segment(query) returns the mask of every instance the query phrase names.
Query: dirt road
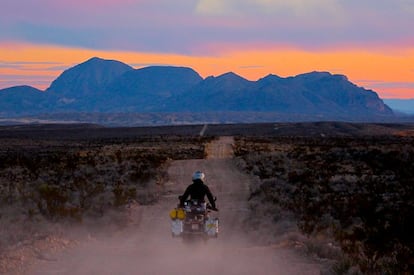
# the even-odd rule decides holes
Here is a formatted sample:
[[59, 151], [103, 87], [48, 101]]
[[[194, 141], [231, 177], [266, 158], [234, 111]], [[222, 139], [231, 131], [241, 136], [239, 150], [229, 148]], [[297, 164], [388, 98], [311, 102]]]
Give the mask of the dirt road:
[[[207, 160], [196, 160], [176, 161], [168, 168], [169, 180], [166, 184], [166, 192], [161, 202], [152, 206], [136, 206], [131, 211], [131, 219], [135, 225], [110, 235], [90, 240], [72, 249], [67, 250], [55, 256], [54, 260], [44, 261], [40, 260], [26, 273], [42, 275], [57, 274], [210, 274], [319, 274], [319, 265], [308, 260], [287, 249], [280, 249], [258, 245], [242, 230], [243, 222], [247, 214], [247, 202], [249, 178], [238, 171], [231, 160], [233, 139], [229, 137], [224, 137], [209, 144]], [[218, 198], [217, 205], [220, 210], [220, 234], [218, 239], [211, 239], [207, 243], [185, 244], [180, 238], [171, 238], [170, 221], [168, 215], [169, 210], [176, 205], [178, 196], [190, 182], [192, 173], [197, 170], [201, 170], [206, 173], [207, 183]]]

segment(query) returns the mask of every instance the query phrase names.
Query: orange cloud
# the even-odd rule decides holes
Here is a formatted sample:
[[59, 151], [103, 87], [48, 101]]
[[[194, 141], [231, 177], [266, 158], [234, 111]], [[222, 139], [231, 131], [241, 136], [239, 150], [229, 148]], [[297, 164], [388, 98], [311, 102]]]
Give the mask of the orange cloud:
[[[59, 67], [68, 68], [95, 56], [107, 59], [115, 59], [137, 67], [141, 67], [158, 64], [192, 67], [204, 77], [211, 75], [218, 75], [230, 71], [237, 73], [251, 80], [255, 80], [270, 73], [285, 77], [312, 71], [326, 71], [346, 75], [353, 82], [366, 88], [378, 87], [375, 89], [381, 96], [388, 97], [414, 98], [414, 89], [399, 87], [393, 88], [391, 84], [383, 89], [371, 84], [375, 82], [388, 83], [407, 83], [414, 82], [414, 49], [398, 49], [386, 51], [376, 51], [360, 49], [341, 49], [318, 51], [308, 51], [286, 47], [267, 47], [255, 49], [247, 48], [239, 50], [232, 50], [228, 47], [216, 48], [216, 52], [221, 52], [221, 54], [198, 56], [158, 53], [147, 53], [116, 51], [103, 51], [75, 48], [68, 48], [52, 46], [11, 43], [2, 43], [0, 47], [0, 86], [4, 82], [10, 83], [7, 76], [20, 75], [20, 80], [27, 76], [28, 81], [23, 83], [15, 83], [15, 85], [30, 84], [30, 75], [42, 75], [46, 79], [52, 79], [62, 73], [50, 64], [59, 63]], [[6, 63], [11, 64], [15, 63], [24, 64], [20, 67], [1, 66]], [[46, 85], [42, 86], [34, 86], [44, 89]]]

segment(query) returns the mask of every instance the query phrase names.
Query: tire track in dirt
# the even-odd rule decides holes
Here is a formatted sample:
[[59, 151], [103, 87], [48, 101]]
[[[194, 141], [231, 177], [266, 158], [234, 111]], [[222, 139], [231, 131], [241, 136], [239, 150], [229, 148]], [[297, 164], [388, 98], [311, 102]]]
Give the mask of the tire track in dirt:
[[[119, 231], [104, 238], [99, 238], [91, 240], [57, 255], [54, 262], [39, 261], [26, 273], [40, 275], [57, 274], [210, 274], [320, 274], [319, 265], [304, 258], [287, 249], [276, 249], [270, 246], [258, 246], [242, 228], [248, 209], [247, 205], [248, 189], [250, 178], [239, 171], [232, 161], [232, 146], [234, 141], [232, 137], [223, 137], [214, 141], [207, 146], [207, 158], [200, 160], [184, 160], [172, 162], [168, 170], [169, 180], [165, 184], [165, 193], [158, 204], [150, 206], [132, 206], [131, 211], [131, 218], [133, 225], [124, 230]], [[192, 244], [183, 243], [181, 238], [171, 238], [170, 223], [168, 213], [178, 202], [178, 195], [182, 194], [187, 185], [191, 183], [191, 174], [197, 170], [202, 170], [206, 175], [206, 181], [217, 198], [217, 205], [220, 210], [220, 233], [218, 239], [211, 239], [206, 243], [201, 242]]]

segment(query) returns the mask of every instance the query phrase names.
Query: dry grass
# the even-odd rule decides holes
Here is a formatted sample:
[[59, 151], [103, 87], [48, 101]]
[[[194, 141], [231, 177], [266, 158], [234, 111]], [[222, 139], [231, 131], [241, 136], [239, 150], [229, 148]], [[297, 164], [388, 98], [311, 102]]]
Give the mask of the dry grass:
[[[97, 220], [102, 219], [113, 210], [121, 211], [133, 201], [142, 204], [151, 204], [157, 201], [167, 177], [165, 169], [171, 159], [204, 158], [204, 143], [209, 139], [173, 136], [160, 136], [158, 137], [147, 137], [124, 140], [112, 139], [92, 140], [60, 140], [53, 137], [43, 140], [27, 138], [11, 139], [1, 139], [0, 162], [0, 234], [0, 252], [11, 246], [29, 239], [36, 234], [49, 234], [48, 228], [52, 228], [55, 223], [81, 223], [91, 219]], [[119, 226], [124, 222], [118, 221]]]
[[[414, 175], [414, 139], [406, 137], [363, 137], [359, 138], [299, 138], [239, 139], [235, 150], [241, 168], [260, 179], [260, 183], [252, 189], [251, 199], [260, 202], [253, 207], [272, 213], [275, 222], [280, 219], [280, 213], [287, 211], [293, 214], [298, 228], [312, 238], [322, 235], [326, 237], [326, 243], [330, 242], [339, 247], [349, 260], [352, 266], [356, 266], [365, 273], [398, 274], [406, 272], [413, 272], [413, 264], [414, 240], [411, 233], [414, 229], [411, 221], [414, 217], [414, 189], [412, 182]], [[339, 265], [338, 255], [317, 242], [312, 241], [303, 246], [308, 253], [337, 260]]]

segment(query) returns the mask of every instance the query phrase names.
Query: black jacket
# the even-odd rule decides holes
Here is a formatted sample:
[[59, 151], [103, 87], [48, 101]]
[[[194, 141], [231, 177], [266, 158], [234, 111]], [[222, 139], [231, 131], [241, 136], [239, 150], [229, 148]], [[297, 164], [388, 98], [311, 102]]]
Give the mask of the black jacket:
[[182, 205], [186, 199], [190, 196], [191, 199], [195, 199], [203, 202], [206, 195], [210, 203], [213, 208], [216, 208], [215, 202], [212, 194], [210, 190], [207, 185], [204, 184], [203, 181], [199, 180], [194, 180], [192, 184], [188, 186], [183, 195], [181, 197], [180, 202]]

